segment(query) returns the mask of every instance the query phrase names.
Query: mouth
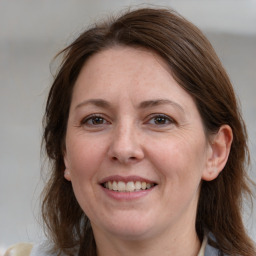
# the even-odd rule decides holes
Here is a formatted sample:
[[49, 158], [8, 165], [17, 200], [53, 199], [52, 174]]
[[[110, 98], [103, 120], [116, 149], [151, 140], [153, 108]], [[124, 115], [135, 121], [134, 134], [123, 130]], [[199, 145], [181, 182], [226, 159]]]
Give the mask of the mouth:
[[143, 191], [149, 190], [154, 188], [154, 187], [158, 185], [155, 181], [150, 180], [139, 176], [128, 176], [126, 177], [118, 175], [113, 175], [115, 176], [110, 176], [105, 178], [101, 180], [100, 185], [105, 189], [111, 192], [120, 192], [127, 193]]
[[156, 183], [144, 181], [124, 181], [110, 180], [112, 181], [107, 181], [103, 183], [100, 185], [109, 190], [117, 192], [135, 192], [148, 190], [152, 188], [157, 185]]

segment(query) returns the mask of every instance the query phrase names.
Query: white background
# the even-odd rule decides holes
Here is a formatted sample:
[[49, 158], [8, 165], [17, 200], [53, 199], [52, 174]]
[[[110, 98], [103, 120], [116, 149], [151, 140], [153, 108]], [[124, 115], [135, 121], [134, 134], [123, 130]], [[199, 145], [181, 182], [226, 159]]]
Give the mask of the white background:
[[[40, 147], [42, 131], [41, 122], [47, 93], [52, 80], [50, 69], [50, 63], [55, 54], [70, 42], [85, 28], [99, 18], [112, 13], [117, 14], [119, 10], [126, 8], [135, 4], [139, 6], [143, 3], [172, 7], [204, 31], [214, 46], [229, 74], [240, 99], [245, 119], [248, 126], [252, 156], [252, 168], [251, 177], [256, 181], [256, 53], [256, 0], [181, 0], [171, 1], [85, 0], [46, 0], [42, 1], [30, 0], [0, 0], [0, 143], [0, 255], [4, 248], [16, 242], [37, 241], [42, 237], [40, 225], [37, 221], [38, 215], [39, 195], [43, 184], [41, 176], [42, 162], [40, 155]], [[256, 215], [254, 211], [249, 219], [245, 217], [245, 221], [251, 236], [256, 240]]]

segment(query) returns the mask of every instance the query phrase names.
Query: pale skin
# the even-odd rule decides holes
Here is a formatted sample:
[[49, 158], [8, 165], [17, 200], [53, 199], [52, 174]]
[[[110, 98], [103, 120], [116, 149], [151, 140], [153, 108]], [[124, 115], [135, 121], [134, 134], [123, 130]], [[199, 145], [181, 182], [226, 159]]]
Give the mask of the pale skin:
[[[216, 134], [206, 136], [200, 115], [191, 96], [179, 86], [173, 78], [169, 69], [161, 58], [148, 50], [116, 46], [93, 55], [85, 64], [79, 75], [74, 87], [67, 128], [66, 138], [65, 163], [66, 167], [65, 178], [71, 182], [77, 199], [81, 207], [91, 222], [97, 246], [98, 255], [102, 256], [159, 255], [180, 255], [196, 256], [200, 248], [200, 243], [195, 230], [196, 209], [202, 180], [210, 181], [216, 178], [224, 167], [228, 157], [232, 140], [232, 129], [227, 125], [223, 125]], [[117, 175], [123, 179], [130, 179], [134, 176], [151, 181], [155, 185], [144, 193], [132, 192], [120, 194], [125, 196], [120, 199], [116, 197], [118, 191], [109, 192], [107, 188], [103, 188], [104, 182], [109, 178]], [[138, 197], [132, 197], [137, 193]]]

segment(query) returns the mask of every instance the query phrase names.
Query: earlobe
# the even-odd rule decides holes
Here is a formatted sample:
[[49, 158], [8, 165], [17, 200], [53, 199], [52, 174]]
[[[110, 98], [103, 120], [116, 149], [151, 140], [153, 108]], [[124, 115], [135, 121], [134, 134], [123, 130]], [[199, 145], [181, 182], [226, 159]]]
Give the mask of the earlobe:
[[222, 125], [224, 126], [221, 126], [218, 132], [212, 136], [211, 140], [210, 149], [211, 149], [208, 157], [206, 167], [203, 173], [202, 178], [204, 180], [209, 181], [213, 180], [218, 177], [218, 176], [225, 166], [229, 155], [233, 138], [233, 135], [231, 127], [227, 125]]
[[216, 167], [213, 165], [214, 166], [209, 167], [211, 166], [207, 167], [202, 176], [202, 179], [206, 181], [211, 181], [217, 178], [220, 173], [223, 170], [220, 168]]
[[71, 181], [70, 172], [67, 168], [64, 172], [64, 178], [69, 181]]
[[64, 161], [64, 162], [66, 169], [64, 171], [64, 178], [69, 181], [71, 181], [71, 177], [70, 173], [69, 168], [67, 157], [65, 151], [64, 153], [64, 157], [63, 155]]

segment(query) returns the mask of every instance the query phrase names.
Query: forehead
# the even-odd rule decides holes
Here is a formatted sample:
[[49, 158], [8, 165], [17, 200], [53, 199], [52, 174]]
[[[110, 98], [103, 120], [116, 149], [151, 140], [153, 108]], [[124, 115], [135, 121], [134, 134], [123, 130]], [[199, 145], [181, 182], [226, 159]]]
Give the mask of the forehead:
[[174, 99], [185, 106], [191, 107], [193, 104], [193, 100], [191, 96], [175, 81], [167, 64], [161, 57], [152, 51], [142, 48], [136, 48], [120, 46], [107, 49], [93, 55], [87, 60], [82, 69], [75, 84], [72, 101], [80, 101], [90, 99], [100, 98], [112, 101], [123, 100], [121, 99], [130, 98], [136, 106], [142, 101], [156, 99], [168, 99], [174, 101]]
[[[102, 75], [110, 77], [117, 75], [117, 71], [124, 73], [131, 74], [135, 74], [139, 76], [144, 73], [148, 72], [149, 74], [153, 72], [161, 66], [162, 71], [169, 73], [171, 72], [166, 63], [158, 54], [150, 50], [140, 47], [119, 46], [115, 46], [110, 48], [105, 49], [91, 56], [86, 62], [81, 72], [84, 72], [85, 69], [88, 70], [87, 74], [91, 73], [90, 70], [97, 71], [101, 71], [98, 74], [99, 79]], [[115, 71], [114, 73], [110, 72], [111, 70]]]
[[92, 89], [96, 90], [99, 85], [105, 88], [111, 89], [116, 84], [125, 87], [125, 84], [129, 83], [129, 89], [136, 85], [139, 90], [139, 85], [143, 84], [142, 88], [150, 89], [154, 85], [159, 91], [160, 89], [159, 84], [163, 84], [164, 80], [174, 82], [176, 83], [172, 77], [170, 69], [162, 58], [152, 51], [142, 48], [136, 48], [124, 46], [117, 46], [103, 50], [91, 56], [85, 63], [81, 70], [75, 85], [75, 87], [79, 87], [86, 86], [88, 90]]

